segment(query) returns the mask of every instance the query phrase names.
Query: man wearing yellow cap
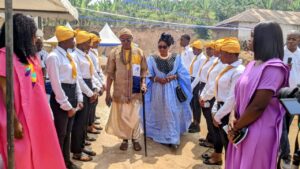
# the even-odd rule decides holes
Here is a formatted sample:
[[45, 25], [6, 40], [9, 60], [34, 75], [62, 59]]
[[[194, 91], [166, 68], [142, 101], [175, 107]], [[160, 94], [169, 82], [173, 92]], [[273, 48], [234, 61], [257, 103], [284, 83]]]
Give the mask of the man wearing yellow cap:
[[[107, 84], [106, 103], [109, 107], [111, 104], [111, 110], [108, 122], [106, 126], [106, 131], [108, 134], [112, 134], [124, 140], [123, 141], [119, 149], [125, 152], [128, 148], [128, 140], [132, 140], [134, 150], [139, 152], [142, 148], [138, 141], [141, 132], [140, 128], [140, 124], [139, 113], [141, 105], [141, 90], [146, 91], [145, 78], [147, 74], [147, 65], [145, 57], [142, 50], [132, 45], [133, 36], [130, 30], [125, 28], [120, 31], [119, 35], [122, 45], [112, 50], [108, 58], [108, 61], [106, 69], [107, 77]], [[114, 83], [113, 92], [112, 96], [110, 92], [112, 83]]]
[[223, 129], [222, 130], [223, 126], [228, 125], [229, 115], [234, 109], [235, 101], [234, 90], [236, 82], [240, 76], [243, 72], [245, 68], [242, 64], [242, 60], [239, 60], [240, 46], [238, 39], [234, 38], [225, 38], [220, 48], [221, 54], [220, 60], [225, 64], [227, 64], [225, 68], [218, 74], [215, 80], [215, 89], [214, 93], [215, 93], [216, 102], [215, 102], [212, 110], [215, 135], [214, 146], [214, 153], [210, 155], [209, 159], [204, 161], [205, 164], [212, 165], [222, 165], [222, 150], [224, 146], [226, 151], [228, 143], [227, 135]]
[[[99, 65], [98, 46], [101, 40], [97, 32], [93, 32], [92, 34], [91, 32], [91, 47], [88, 54], [92, 60], [95, 71], [95, 73], [94, 75], [99, 82], [101, 83], [102, 87], [99, 93], [99, 95], [102, 95], [105, 89], [105, 77], [101, 68]], [[93, 133], [95, 133], [95, 130], [102, 130], [103, 128], [99, 126], [96, 126], [96, 109], [98, 102], [98, 98], [97, 101], [93, 104], [91, 114], [90, 112], [89, 123], [88, 132]], [[90, 138], [89, 141], [93, 141], [96, 139]]]
[[[195, 88], [198, 84], [199, 86], [199, 90], [197, 94], [198, 94], [197, 101], [195, 101], [199, 103], [199, 97], [201, 94], [207, 82], [207, 77], [208, 71], [210, 67], [213, 63], [213, 62], [216, 57], [214, 56], [213, 49], [210, 47], [214, 44], [210, 42], [205, 44], [206, 50], [206, 58], [205, 60], [199, 69], [197, 73], [197, 75], [195, 79], [192, 83], [192, 88]], [[201, 108], [199, 112], [201, 113]], [[207, 116], [207, 115], [208, 114], [204, 115]]]
[[77, 110], [83, 108], [83, 96], [79, 84], [78, 77], [77, 66], [70, 54], [68, 53], [68, 49], [74, 48], [74, 42], [75, 32], [66, 27], [62, 26], [57, 26], [55, 33], [58, 41], [58, 45], [49, 55], [46, 61], [47, 70], [53, 91], [52, 90], [50, 101], [50, 105], [53, 112], [54, 117], [54, 121], [60, 145], [63, 153], [66, 166], [69, 169], [78, 169], [78, 167], [73, 164], [70, 159], [70, 137], [74, 119]]
[[[214, 137], [213, 122], [211, 114], [212, 107], [215, 101], [214, 95], [215, 83], [216, 76], [218, 75], [223, 68], [225, 68], [225, 64], [222, 63], [219, 58], [220, 56], [220, 43], [224, 41], [223, 39], [220, 39], [212, 43], [207, 44], [205, 48], [211, 48], [214, 52], [214, 56], [216, 57], [213, 62], [213, 63], [208, 70], [207, 77], [207, 81], [205, 86], [200, 96], [200, 104], [202, 108], [203, 113], [205, 117], [208, 131], [208, 133], [205, 139], [199, 139], [200, 143], [198, 144], [201, 146], [208, 147], [212, 147], [214, 142], [213, 143]], [[206, 153], [202, 155], [207, 157]]]
[[[83, 93], [84, 108], [76, 114], [76, 115], [72, 132], [71, 152], [73, 153], [73, 159], [81, 161], [92, 161], [92, 156], [96, 156], [96, 153], [92, 151], [85, 148], [85, 145], [90, 144], [89, 142], [85, 142], [87, 135], [87, 130], [90, 114], [92, 110], [93, 103], [97, 100], [98, 96], [98, 92], [100, 91], [102, 86], [98, 80], [94, 77], [95, 71], [94, 66], [88, 53], [90, 49], [91, 37], [90, 33], [81, 30], [77, 30], [76, 39], [76, 48], [72, 55], [74, 59], [78, 66], [77, 68], [79, 81], [79, 84]], [[97, 130], [95, 133], [100, 134]]]
[[[204, 63], [206, 59], [206, 57], [203, 53], [203, 45], [201, 41], [199, 40], [197, 40], [191, 44], [191, 46], [193, 50], [194, 57], [190, 65], [189, 69], [191, 77], [192, 83], [198, 76], [198, 74], [197, 73]], [[199, 101], [199, 97], [198, 94], [201, 89], [200, 83], [198, 83], [193, 89], [193, 97], [191, 101], [191, 108], [193, 112], [193, 121], [190, 126], [189, 128], [189, 132], [191, 133], [200, 132], [200, 126], [199, 126], [201, 114], [201, 109], [198, 99]]]

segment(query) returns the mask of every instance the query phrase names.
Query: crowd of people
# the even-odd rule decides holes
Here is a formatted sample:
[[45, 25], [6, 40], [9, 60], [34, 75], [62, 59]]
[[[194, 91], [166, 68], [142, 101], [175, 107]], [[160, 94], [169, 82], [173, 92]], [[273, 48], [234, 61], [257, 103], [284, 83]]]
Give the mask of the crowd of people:
[[[105, 132], [121, 139], [120, 151], [128, 150], [130, 140], [135, 151], [141, 151], [142, 147], [139, 141], [143, 132], [142, 123], [146, 123], [147, 137], [158, 143], [169, 146], [176, 151], [180, 146], [181, 135], [186, 132], [197, 133], [201, 131], [200, 125], [202, 112], [205, 118], [207, 133], [206, 138], [199, 138], [199, 145], [215, 150], [211, 153], [207, 151], [200, 155], [205, 165], [224, 165], [226, 169], [276, 169], [277, 161], [282, 159], [282, 167], [289, 168], [291, 160], [288, 136], [290, 125], [293, 117], [286, 112], [276, 96], [281, 88], [288, 86], [295, 87], [300, 83], [298, 72], [300, 72], [299, 32], [293, 30], [288, 34], [285, 45], [281, 27], [275, 22], [261, 22], [254, 28], [250, 38], [249, 48], [255, 59], [245, 66], [240, 58], [241, 48], [238, 38], [226, 37], [207, 42], [196, 40], [191, 43], [191, 37], [186, 34], [181, 36], [180, 43], [183, 49], [183, 53], [175, 53], [170, 50], [175, 41], [169, 33], [162, 33], [157, 42], [157, 52], [146, 57], [141, 49], [133, 44], [134, 36], [130, 29], [124, 28], [118, 34], [121, 44], [111, 51], [104, 71], [100, 68], [98, 49], [101, 38], [98, 33], [78, 29], [74, 31], [64, 26], [57, 26], [54, 32], [59, 44], [48, 54], [43, 48], [42, 38], [36, 36], [37, 29], [32, 18], [19, 14], [14, 14], [14, 41], [13, 70], [14, 86], [14, 103], [15, 169], [22, 169], [78, 169], [71, 159], [85, 162], [93, 160], [96, 153], [88, 147], [97, 140], [89, 134], [99, 134], [102, 129], [97, 121], [96, 110], [99, 97], [105, 94], [106, 105], [110, 107], [110, 113]], [[7, 168], [7, 130], [5, 101], [6, 103], [5, 30], [3, 25], [0, 36], [0, 150], [3, 169]], [[142, 111], [142, 98], [144, 94], [145, 100], [145, 112]], [[143, 112], [146, 115], [145, 121], [141, 121]], [[225, 163], [223, 159], [223, 151], [225, 151]]]

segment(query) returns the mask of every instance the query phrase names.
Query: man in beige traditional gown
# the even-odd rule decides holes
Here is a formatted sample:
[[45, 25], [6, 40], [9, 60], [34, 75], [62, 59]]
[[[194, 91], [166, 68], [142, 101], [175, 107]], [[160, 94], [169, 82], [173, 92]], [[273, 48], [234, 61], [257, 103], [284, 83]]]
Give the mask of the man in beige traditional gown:
[[[130, 30], [125, 28], [120, 31], [119, 35], [122, 45], [114, 48], [109, 56], [106, 69], [107, 77], [107, 84], [106, 103], [109, 107], [111, 104], [111, 110], [108, 122], [106, 126], [106, 132], [116, 136], [124, 140], [119, 148], [125, 152], [128, 148], [128, 140], [132, 140], [134, 150], [139, 152], [142, 148], [138, 141], [141, 133], [139, 112], [141, 107], [141, 96], [142, 98], [141, 90], [146, 91], [145, 78], [147, 74], [147, 65], [145, 57], [142, 50], [132, 45], [133, 36]], [[113, 82], [113, 95], [111, 95], [111, 86]]]

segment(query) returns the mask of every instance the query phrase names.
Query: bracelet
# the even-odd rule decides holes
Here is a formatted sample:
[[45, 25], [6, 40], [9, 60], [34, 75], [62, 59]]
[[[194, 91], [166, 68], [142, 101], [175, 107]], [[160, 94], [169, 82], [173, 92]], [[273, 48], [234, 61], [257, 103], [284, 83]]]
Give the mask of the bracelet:
[[153, 81], [156, 82], [157, 77], [154, 77]]

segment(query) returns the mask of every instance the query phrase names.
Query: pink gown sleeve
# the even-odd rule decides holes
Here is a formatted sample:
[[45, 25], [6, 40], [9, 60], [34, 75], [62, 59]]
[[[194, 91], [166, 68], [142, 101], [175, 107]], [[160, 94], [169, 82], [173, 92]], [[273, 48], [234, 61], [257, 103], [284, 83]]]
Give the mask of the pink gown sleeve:
[[257, 89], [258, 90], [270, 90], [274, 92], [274, 95], [276, 95], [278, 91], [282, 86], [284, 82], [284, 73], [281, 67], [269, 66], [267, 67], [266, 67], [263, 73]]

